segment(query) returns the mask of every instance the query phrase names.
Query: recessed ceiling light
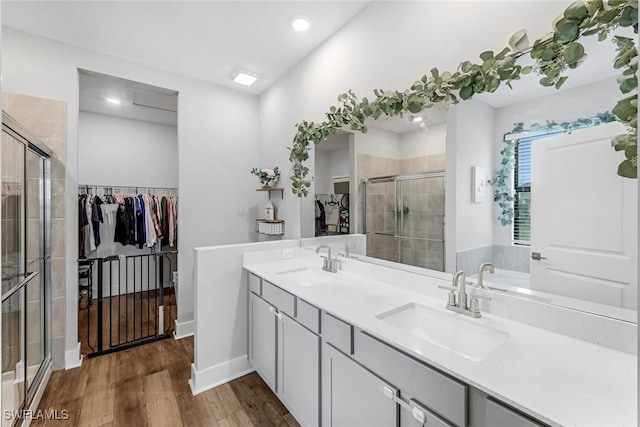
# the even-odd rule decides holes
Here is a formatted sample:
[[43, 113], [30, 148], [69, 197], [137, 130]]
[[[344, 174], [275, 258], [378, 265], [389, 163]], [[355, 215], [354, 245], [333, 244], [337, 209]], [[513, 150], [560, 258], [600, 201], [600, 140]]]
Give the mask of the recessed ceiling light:
[[423, 120], [422, 117], [418, 116], [412, 116], [408, 119], [412, 122], [421, 122]]
[[291, 21], [291, 23], [292, 27], [297, 31], [303, 32], [308, 30], [310, 26], [310, 22], [305, 18], [299, 17], [295, 18]]
[[105, 101], [112, 104], [116, 105], [120, 105], [121, 103], [121, 101], [115, 98], [106, 98]]
[[230, 76], [235, 83], [241, 84], [245, 86], [251, 86], [258, 78], [258, 74], [245, 70], [235, 69]]

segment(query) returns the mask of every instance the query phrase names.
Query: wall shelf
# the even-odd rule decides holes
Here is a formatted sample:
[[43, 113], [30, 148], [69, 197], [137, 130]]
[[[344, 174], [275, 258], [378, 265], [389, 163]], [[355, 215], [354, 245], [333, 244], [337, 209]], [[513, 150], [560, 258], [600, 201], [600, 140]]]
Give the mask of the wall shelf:
[[269, 196], [269, 201], [271, 198], [271, 193], [274, 192], [280, 192], [281, 194], [281, 198], [283, 198], [284, 194], [284, 188], [282, 187], [264, 187], [256, 190], [256, 191], [263, 192], [268, 192]]
[[256, 231], [259, 233], [269, 235], [280, 235], [284, 234], [284, 220], [257, 219], [256, 222]]

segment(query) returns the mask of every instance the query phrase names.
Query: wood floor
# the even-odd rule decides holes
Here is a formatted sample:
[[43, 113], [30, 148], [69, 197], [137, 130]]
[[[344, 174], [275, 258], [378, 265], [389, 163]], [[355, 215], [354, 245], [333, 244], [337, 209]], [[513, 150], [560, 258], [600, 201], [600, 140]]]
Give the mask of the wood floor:
[[81, 367], [66, 371], [57, 371], [53, 373], [39, 406], [40, 410], [68, 411], [69, 420], [34, 420], [31, 426], [78, 426], [97, 427], [104, 426], [141, 427], [145, 426], [190, 427], [206, 426], [219, 427], [241, 427], [264, 426], [285, 427], [300, 426], [257, 374], [252, 373], [193, 397], [187, 383], [190, 376], [190, 365], [193, 360], [193, 338], [177, 340], [170, 338], [130, 349], [89, 359], [85, 358]]

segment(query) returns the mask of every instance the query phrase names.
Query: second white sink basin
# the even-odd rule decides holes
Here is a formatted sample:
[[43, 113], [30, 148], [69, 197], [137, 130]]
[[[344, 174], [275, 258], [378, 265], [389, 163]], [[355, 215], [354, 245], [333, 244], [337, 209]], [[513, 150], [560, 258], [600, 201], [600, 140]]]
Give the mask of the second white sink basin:
[[335, 281], [335, 279], [332, 275], [333, 273], [326, 273], [306, 268], [300, 268], [298, 269], [290, 270], [277, 273], [277, 274], [294, 282], [301, 286], [310, 286]]
[[459, 314], [431, 308], [416, 303], [410, 303], [375, 316], [376, 318], [453, 352], [472, 361], [481, 361], [509, 338], [509, 334], [477, 323], [477, 319], [468, 319]]

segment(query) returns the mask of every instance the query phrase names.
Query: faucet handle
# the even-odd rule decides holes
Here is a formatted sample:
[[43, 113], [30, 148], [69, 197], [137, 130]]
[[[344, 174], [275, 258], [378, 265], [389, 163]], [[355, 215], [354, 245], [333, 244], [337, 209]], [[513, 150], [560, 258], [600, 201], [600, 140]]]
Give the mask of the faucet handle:
[[456, 302], [456, 296], [454, 292], [456, 289], [455, 287], [451, 286], [438, 285], [438, 288], [449, 290], [448, 298], [447, 307], [454, 307], [457, 305]]

